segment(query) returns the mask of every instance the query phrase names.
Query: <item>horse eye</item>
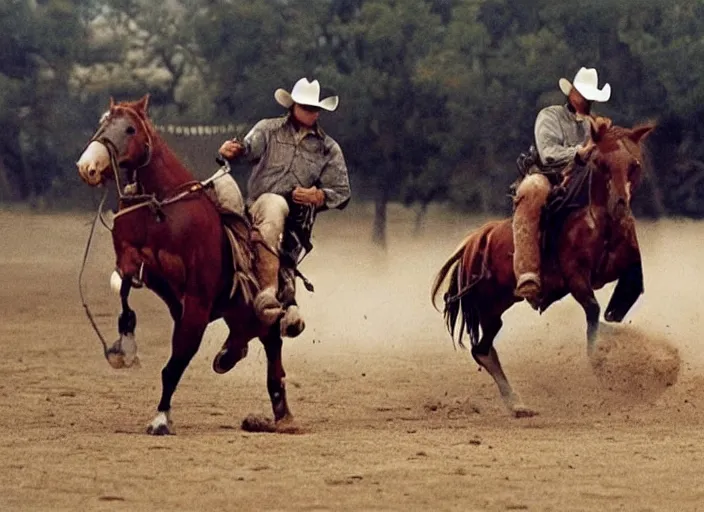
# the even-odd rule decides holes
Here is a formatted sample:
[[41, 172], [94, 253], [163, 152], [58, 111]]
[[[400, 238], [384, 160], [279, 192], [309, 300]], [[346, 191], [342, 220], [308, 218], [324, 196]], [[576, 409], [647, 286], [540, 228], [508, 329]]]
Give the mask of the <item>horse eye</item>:
[[133, 126], [128, 126], [126, 129], [126, 133], [131, 135], [135, 133], [136, 130], [135, 129]]

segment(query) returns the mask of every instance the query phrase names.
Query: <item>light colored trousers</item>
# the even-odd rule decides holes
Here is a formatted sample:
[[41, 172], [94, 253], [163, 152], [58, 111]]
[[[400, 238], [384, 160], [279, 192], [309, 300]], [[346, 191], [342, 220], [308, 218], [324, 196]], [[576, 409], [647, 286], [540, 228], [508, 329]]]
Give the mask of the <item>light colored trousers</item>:
[[[281, 195], [270, 193], [264, 193], [256, 199], [249, 209], [254, 227], [257, 228], [265, 242], [273, 249], [280, 251], [284, 232], [285, 220], [289, 213], [289, 207], [285, 199]], [[224, 214], [233, 213], [240, 215], [245, 215], [245, 203], [240, 189], [234, 178], [220, 168], [212, 177], [213, 188], [214, 194], [210, 194], [219, 212]]]
[[289, 212], [289, 207], [287, 202], [281, 195], [270, 193], [264, 193], [256, 199], [249, 209], [252, 219], [254, 227], [258, 229], [264, 241], [273, 249], [280, 252], [284, 233], [285, 222]]

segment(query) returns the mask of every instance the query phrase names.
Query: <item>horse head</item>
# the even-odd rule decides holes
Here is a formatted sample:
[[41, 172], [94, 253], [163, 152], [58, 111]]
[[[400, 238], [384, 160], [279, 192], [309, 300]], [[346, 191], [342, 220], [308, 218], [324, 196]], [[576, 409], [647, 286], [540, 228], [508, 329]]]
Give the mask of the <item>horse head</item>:
[[90, 186], [99, 186], [109, 179], [119, 180], [119, 168], [126, 170], [129, 176], [133, 176], [135, 171], [149, 164], [152, 156], [154, 132], [150, 125], [147, 115], [149, 96], [148, 94], [137, 101], [115, 103], [111, 97], [109, 109], [101, 118], [99, 127], [77, 162], [78, 171], [82, 180]]
[[613, 217], [621, 217], [629, 211], [632, 194], [639, 184], [642, 176], [642, 152], [641, 143], [656, 126], [652, 123], [629, 128], [612, 125], [611, 119], [600, 117], [590, 119], [591, 128], [589, 145], [593, 148], [587, 160], [604, 179], [606, 184], [606, 209]]

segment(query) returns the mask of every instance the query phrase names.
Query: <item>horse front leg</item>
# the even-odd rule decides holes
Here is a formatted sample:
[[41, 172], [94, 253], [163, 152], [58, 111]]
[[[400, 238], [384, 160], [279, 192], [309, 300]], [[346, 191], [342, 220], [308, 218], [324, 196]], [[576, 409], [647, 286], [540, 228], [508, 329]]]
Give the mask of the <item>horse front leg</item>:
[[621, 322], [644, 291], [642, 261], [633, 218], [629, 215], [623, 226], [625, 233], [623, 242], [617, 245], [616, 250], [610, 255], [607, 271], [614, 273], [618, 281], [606, 309], [604, 317], [607, 322]]
[[139, 365], [139, 359], [137, 355], [137, 347], [135, 335], [137, 320], [136, 313], [130, 308], [128, 299], [132, 286], [132, 275], [124, 275], [121, 280], [119, 294], [120, 294], [122, 309], [118, 321], [118, 325], [119, 339], [106, 351], [106, 356], [109, 363], [114, 369], [128, 368], [136, 364]]
[[572, 295], [575, 299], [582, 307], [585, 313], [587, 324], [587, 351], [590, 356], [595, 349], [599, 326], [600, 307], [595, 295], [589, 279], [582, 276], [576, 276], [568, 281], [568, 286]]
[[172, 340], [172, 354], [162, 371], [162, 393], [158, 408], [158, 413], [147, 428], [147, 433], [153, 435], [166, 435], [171, 433], [172, 423], [170, 415], [171, 409], [171, 399], [184, 372], [199, 347], [206, 328], [209, 322], [210, 310], [199, 298], [187, 295], [183, 302], [182, 316], [175, 322]]

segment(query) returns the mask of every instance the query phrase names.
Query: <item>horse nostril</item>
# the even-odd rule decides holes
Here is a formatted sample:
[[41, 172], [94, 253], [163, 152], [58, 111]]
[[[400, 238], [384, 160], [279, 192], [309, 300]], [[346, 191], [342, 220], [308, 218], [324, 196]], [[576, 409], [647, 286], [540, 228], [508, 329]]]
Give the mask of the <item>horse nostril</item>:
[[96, 175], [97, 171], [94, 169], [90, 169], [88, 174], [89, 174], [90, 177], [94, 177]]

